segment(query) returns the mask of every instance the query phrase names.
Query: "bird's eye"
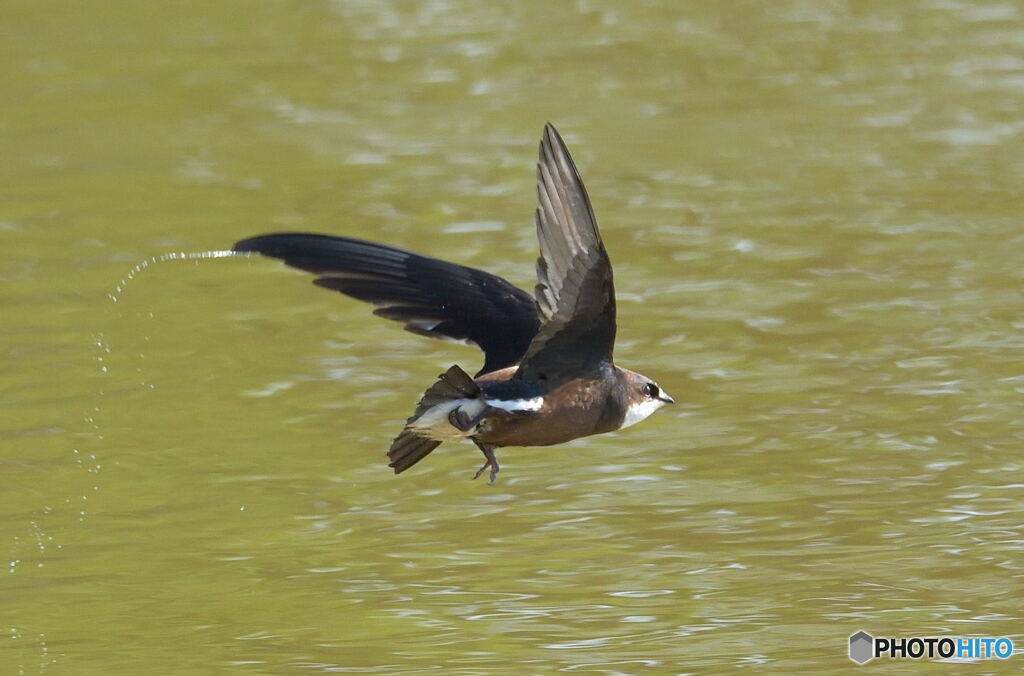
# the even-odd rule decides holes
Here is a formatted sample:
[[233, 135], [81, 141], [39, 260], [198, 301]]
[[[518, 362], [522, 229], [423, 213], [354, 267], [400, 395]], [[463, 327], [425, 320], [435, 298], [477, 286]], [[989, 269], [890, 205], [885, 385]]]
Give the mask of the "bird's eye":
[[658, 386], [653, 383], [648, 383], [644, 385], [643, 390], [644, 394], [651, 398], [655, 398], [659, 395], [659, 390]]

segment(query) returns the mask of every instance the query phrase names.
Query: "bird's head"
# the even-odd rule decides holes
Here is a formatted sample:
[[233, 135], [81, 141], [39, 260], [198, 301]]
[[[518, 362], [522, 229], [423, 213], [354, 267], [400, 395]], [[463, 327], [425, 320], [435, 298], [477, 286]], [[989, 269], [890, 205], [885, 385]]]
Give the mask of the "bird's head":
[[641, 374], [624, 369], [619, 368], [621, 378], [626, 388], [625, 396], [626, 412], [622, 427], [627, 427], [643, 420], [649, 416], [664, 405], [674, 403], [674, 399], [665, 392], [651, 379]]

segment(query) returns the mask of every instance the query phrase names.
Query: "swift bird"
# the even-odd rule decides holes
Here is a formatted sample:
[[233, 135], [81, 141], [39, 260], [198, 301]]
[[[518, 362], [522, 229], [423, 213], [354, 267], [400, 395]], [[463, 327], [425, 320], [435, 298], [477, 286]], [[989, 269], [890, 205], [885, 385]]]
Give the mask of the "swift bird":
[[237, 242], [235, 252], [255, 252], [282, 260], [285, 264], [317, 275], [315, 284], [376, 305], [375, 315], [404, 323], [408, 332], [474, 344], [483, 350], [486, 361], [474, 379], [455, 364], [424, 393], [416, 409], [388, 450], [389, 466], [401, 474], [444, 442], [470, 438], [487, 459], [473, 479], [489, 469], [492, 485], [500, 469], [494, 449], [507, 446], [545, 446], [628, 427], [674, 400], [651, 379], [613, 364], [612, 354], [616, 332], [616, 310], [612, 269], [587, 193], [562, 138], [549, 122], [543, 131], [537, 168], [538, 202], [535, 221], [540, 247], [534, 296], [487, 272], [431, 258], [383, 244], [344, 237], [302, 233], [267, 234]]

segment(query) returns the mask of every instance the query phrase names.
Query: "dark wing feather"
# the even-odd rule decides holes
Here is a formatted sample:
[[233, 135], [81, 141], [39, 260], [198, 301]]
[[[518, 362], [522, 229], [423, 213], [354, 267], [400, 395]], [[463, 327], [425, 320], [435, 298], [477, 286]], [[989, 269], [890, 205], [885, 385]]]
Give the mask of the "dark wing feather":
[[317, 274], [316, 284], [378, 306], [375, 315], [404, 323], [408, 331], [433, 337], [472, 342], [485, 352], [485, 363], [478, 375], [519, 363], [540, 325], [534, 298], [498, 276], [483, 271], [446, 262], [385, 245], [350, 238], [306, 233], [278, 233], [259, 236], [238, 242], [232, 249], [239, 252], [255, 252], [283, 260], [287, 265]]
[[538, 284], [536, 288], [537, 303], [544, 321], [529, 347], [516, 376], [527, 379], [570, 377], [611, 363], [616, 331], [614, 286], [611, 264], [599, 233], [587, 193], [566, 147], [555, 128], [548, 123], [541, 143], [537, 173], [538, 183], [538, 203], [536, 223], [541, 255], [537, 264]]

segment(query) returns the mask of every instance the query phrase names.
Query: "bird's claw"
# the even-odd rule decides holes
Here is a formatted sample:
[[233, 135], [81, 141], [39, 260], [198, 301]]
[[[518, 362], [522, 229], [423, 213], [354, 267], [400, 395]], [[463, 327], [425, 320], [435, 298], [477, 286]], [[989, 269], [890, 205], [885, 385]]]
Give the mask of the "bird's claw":
[[488, 459], [483, 466], [479, 468], [473, 477], [473, 481], [477, 479], [489, 468], [491, 469], [489, 476], [488, 486], [494, 486], [500, 468], [495, 459], [492, 465], [492, 460]]
[[473, 427], [471, 420], [467, 414], [459, 409], [457, 408], [451, 411], [448, 416], [449, 423], [458, 430], [465, 432]]
[[459, 408], [451, 410], [448, 416], [448, 420], [451, 425], [460, 431], [468, 433], [476, 427], [484, 418], [489, 410], [486, 408], [476, 416], [472, 418]]
[[476, 439], [473, 440], [485, 457], [486, 461], [482, 467], [477, 471], [473, 478], [474, 480], [480, 477], [484, 471], [490, 468], [490, 473], [488, 485], [494, 485], [500, 468], [498, 461], [494, 453], [494, 446], [483, 443]]

